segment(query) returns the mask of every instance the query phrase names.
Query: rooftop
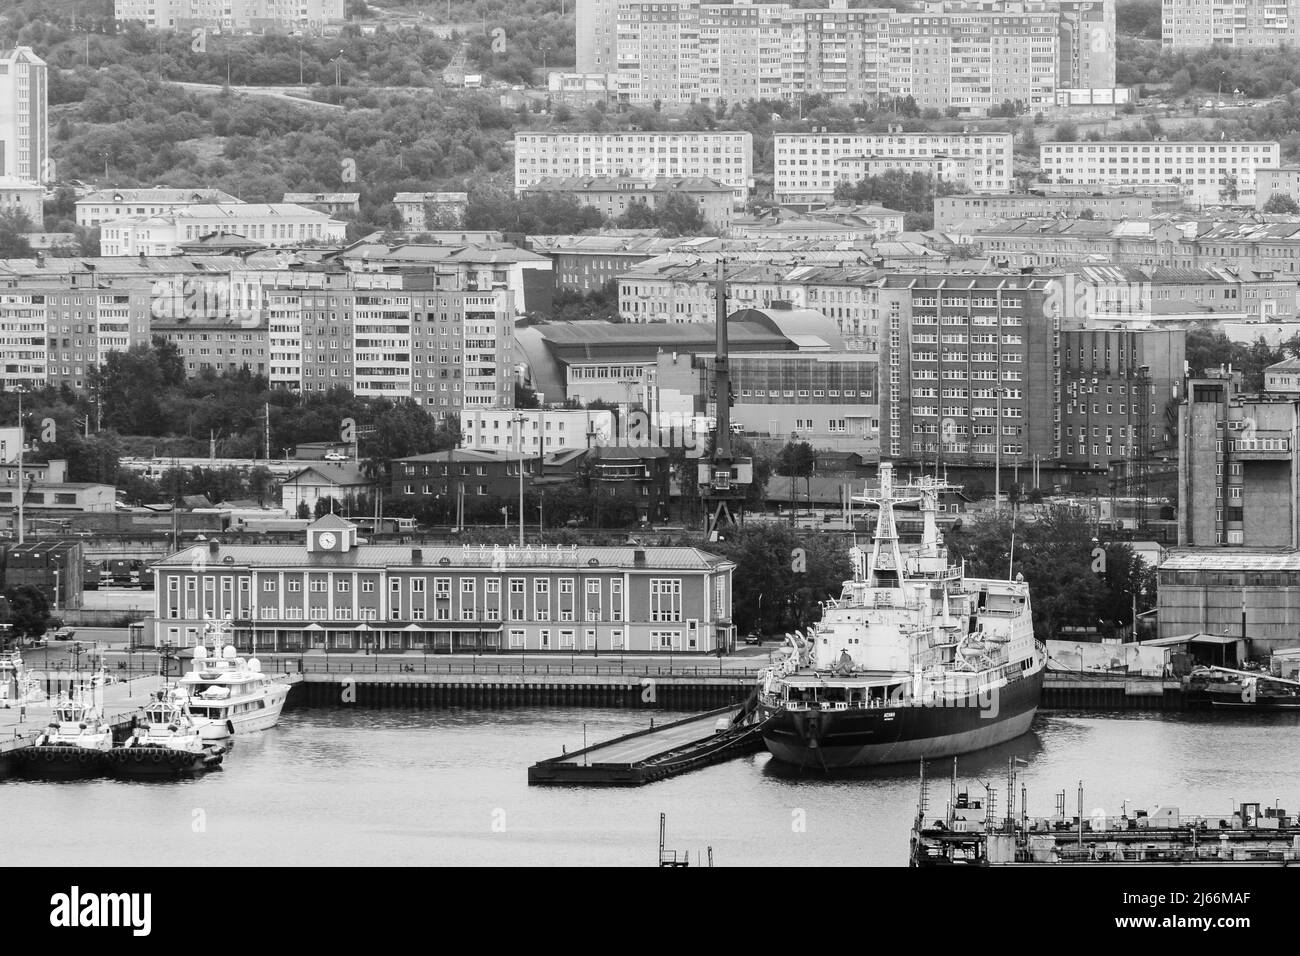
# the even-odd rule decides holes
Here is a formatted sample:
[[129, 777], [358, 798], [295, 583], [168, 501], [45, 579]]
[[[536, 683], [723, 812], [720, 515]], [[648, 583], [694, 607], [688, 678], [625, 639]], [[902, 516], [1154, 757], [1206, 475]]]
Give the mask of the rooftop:
[[[696, 548], [686, 547], [556, 547], [494, 548], [490, 546], [422, 546], [420, 567], [473, 568], [498, 568], [503, 557], [506, 568], [539, 567], [644, 570], [706, 571], [731, 565], [728, 560]], [[412, 548], [381, 545], [361, 545], [346, 552], [309, 552], [300, 545], [219, 545], [215, 555], [208, 546], [196, 545], [171, 555], [153, 566], [161, 568], [191, 568], [199, 558], [209, 566], [216, 564], [252, 568], [306, 567], [333, 568], [414, 568]], [[644, 563], [638, 563], [635, 556], [637, 550], [644, 552]]]

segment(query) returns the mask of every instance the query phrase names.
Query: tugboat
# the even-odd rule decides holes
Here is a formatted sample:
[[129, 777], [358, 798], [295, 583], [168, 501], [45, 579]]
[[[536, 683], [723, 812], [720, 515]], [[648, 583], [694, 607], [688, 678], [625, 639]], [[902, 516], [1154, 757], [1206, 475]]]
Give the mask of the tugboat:
[[[1045, 647], [1034, 638], [1028, 585], [1021, 580], [966, 579], [963, 564], [951, 565], [936, 526], [938, 494], [953, 487], [929, 477], [895, 488], [890, 462], [880, 464], [879, 494], [855, 499], [880, 508], [871, 553], [852, 547], [853, 578], [845, 582], [840, 599], [825, 601], [823, 617], [806, 635], [793, 635], [779, 658], [759, 675], [758, 708], [766, 746], [779, 762], [823, 770], [903, 762], [964, 753], [1000, 744], [1028, 731], [1039, 704], [1046, 659]], [[916, 502], [924, 519], [920, 548], [904, 552], [896, 531], [894, 506]]]
[[113, 745], [111, 728], [96, 707], [86, 701], [88, 688], [82, 687], [77, 694], [62, 698], [54, 704], [50, 725], [33, 746], [16, 751], [22, 772], [28, 776], [53, 777], [82, 777], [98, 775], [107, 769], [107, 757]]
[[199, 644], [194, 650], [192, 670], [180, 677], [178, 691], [188, 696], [189, 712], [195, 720], [205, 741], [224, 740], [234, 735], [254, 732], [275, 727], [291, 686], [261, 672], [261, 663], [255, 658], [245, 659], [238, 656], [235, 647], [227, 642], [232, 627], [228, 619], [220, 623], [209, 620], [205, 628], [205, 643], [210, 643], [210, 648]]
[[1203, 680], [1206, 692], [1213, 707], [1220, 708], [1258, 710], [1300, 710], [1300, 682], [1273, 675], [1265, 671], [1247, 671], [1214, 666], [1192, 675], [1194, 679]]
[[189, 714], [183, 701], [160, 693], [145, 707], [142, 723], [137, 725], [131, 737], [122, 745], [112, 750], [109, 755], [109, 769], [117, 777], [173, 777], [189, 775], [213, 769], [221, 764], [225, 748], [205, 744], [200, 735], [199, 729]]

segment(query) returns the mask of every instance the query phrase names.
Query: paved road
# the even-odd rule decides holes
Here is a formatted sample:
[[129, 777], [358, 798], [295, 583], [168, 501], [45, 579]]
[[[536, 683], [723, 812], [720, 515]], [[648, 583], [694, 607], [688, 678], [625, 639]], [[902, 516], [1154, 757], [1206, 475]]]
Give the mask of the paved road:
[[[344, 106], [314, 100], [304, 95], [307, 87], [230, 86], [231, 92], [259, 96], [266, 96], [307, 106], [338, 111], [344, 110]], [[174, 81], [179, 86], [198, 92], [208, 92], [219, 93], [223, 91], [225, 85]], [[374, 88], [367, 88], [365, 92], [372, 92]]]

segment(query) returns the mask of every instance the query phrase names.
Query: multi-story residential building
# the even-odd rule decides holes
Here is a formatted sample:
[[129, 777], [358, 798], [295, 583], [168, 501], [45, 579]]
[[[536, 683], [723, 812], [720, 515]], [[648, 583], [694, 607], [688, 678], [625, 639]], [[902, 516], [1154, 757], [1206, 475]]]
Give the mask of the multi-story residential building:
[[238, 203], [234, 204], [195, 204], [158, 216], [136, 216], [105, 221], [101, 225], [101, 253], [106, 256], [154, 255], [161, 256], [177, 254], [181, 244], [212, 235], [236, 235], [274, 247], [343, 243], [346, 235], [346, 223], [332, 219], [325, 213], [294, 204], [268, 204]]
[[539, 456], [555, 452], [577, 449], [586, 450], [597, 444], [608, 444], [614, 436], [615, 424], [614, 412], [607, 410], [578, 410], [559, 408], [471, 408], [463, 409], [460, 417], [461, 447], [468, 450], [495, 452], [515, 451], [530, 456]]
[[334, 218], [345, 217], [354, 217], [360, 214], [360, 193], [354, 192], [322, 193], [290, 192], [283, 195], [282, 202], [286, 204], [295, 204], [322, 212]]
[[522, 132], [515, 134], [515, 190], [517, 194], [544, 178], [635, 176], [648, 178], [671, 177], [705, 177], [727, 185], [732, 189], [734, 203], [743, 206], [747, 201], [752, 182], [752, 135], [747, 132], [713, 132], [556, 133]]
[[46, 346], [46, 332], [48, 325], [45, 293], [17, 292], [5, 291], [0, 294], [0, 382], [5, 390], [36, 390], [42, 388], [48, 380], [49, 368], [49, 353]]
[[576, 71], [580, 74], [614, 74], [618, 71], [617, 52], [617, 0], [575, 0], [576, 29], [575, 33], [576, 61]]
[[698, 100], [714, 107], [765, 99], [774, 100], [782, 98], [783, 17], [788, 8], [785, 4], [744, 2], [726, 5], [704, 4], [699, 6]]
[[200, 205], [239, 205], [244, 201], [219, 189], [200, 188], [188, 189], [158, 187], [154, 188], [131, 188], [95, 190], [78, 199], [75, 204], [75, 218], [77, 225], [87, 228], [97, 228], [105, 223], [128, 218], [168, 216], [182, 209]]
[[1256, 199], [1256, 169], [1263, 167], [1278, 167], [1280, 160], [1280, 147], [1276, 141], [1162, 141], [1047, 142], [1040, 147], [1040, 165], [1045, 181], [1070, 184], [1118, 187], [1162, 183], [1175, 183], [1181, 186], [1184, 197], [1193, 203], [1254, 206]]
[[1060, 55], [1058, 13], [1040, 8], [1031, 12], [1018, 5], [1005, 4], [990, 10], [977, 10], [959, 6], [946, 10], [895, 13], [890, 17], [889, 52], [891, 94], [911, 97], [922, 108], [952, 109], [983, 114], [1008, 102], [1025, 111], [1036, 111], [1053, 106]]
[[732, 189], [711, 179], [694, 177], [644, 179], [633, 177], [572, 177], [568, 178], [546, 177], [525, 189], [523, 195], [548, 194], [573, 198], [582, 205], [596, 209], [608, 219], [616, 219], [625, 214], [633, 203], [639, 202], [654, 210], [671, 197], [680, 197], [695, 207], [707, 225], [718, 230], [726, 230], [731, 223], [733, 206]]
[[950, 178], [976, 192], [1006, 193], [1011, 188], [1013, 139], [1010, 133], [905, 133], [898, 128], [883, 134], [779, 134], [774, 137], [774, 197], [778, 203], [830, 203], [837, 184], [857, 180], [854, 166], [870, 160], [870, 175], [894, 168], [905, 169], [908, 162], [943, 162]]
[[1300, 36], [1300, 12], [1293, 0], [1162, 0], [1162, 41], [1165, 47], [1177, 50], [1194, 50], [1219, 45], [1259, 49], [1277, 48], [1295, 44]]
[[0, 176], [8, 176], [31, 182], [48, 182], [54, 179], [48, 160], [48, 65], [28, 47], [20, 46], [0, 52]]
[[1140, 460], [1172, 447], [1177, 436], [1176, 415], [1182, 396], [1186, 332], [1182, 329], [1092, 328], [1061, 329], [1054, 359], [1060, 380], [1054, 403], [1060, 414], [1057, 429], [1058, 454], [1052, 456], [1067, 464], [1103, 469], [1116, 459]]
[[1077, 194], [1049, 195], [1030, 193], [1000, 195], [983, 193], [966, 193], [936, 197], [933, 206], [935, 231], [944, 231], [960, 224], [972, 225], [977, 221], [986, 225], [1014, 219], [1061, 217], [1067, 219], [1085, 218], [1103, 220], [1147, 219], [1168, 204], [1157, 205], [1156, 197], [1135, 193], [1091, 191], [1080, 190]]
[[1249, 395], [1241, 393], [1239, 372], [1189, 379], [1179, 412], [1178, 519], [1179, 546], [1211, 547], [1217, 545], [1295, 549], [1300, 546], [1300, 509], [1297, 505], [1296, 439], [1300, 404], [1294, 395], [1278, 394]]
[[412, 231], [430, 231], [458, 227], [463, 220], [468, 199], [467, 192], [397, 192], [392, 201], [402, 218], [404, 227]]
[[149, 29], [186, 31], [201, 27], [216, 31], [261, 32], [273, 30], [317, 33], [340, 26], [346, 17], [345, 0], [114, 0], [114, 17], [118, 23], [139, 22]]
[[207, 317], [155, 317], [150, 324], [150, 333], [176, 346], [184, 363], [187, 376], [196, 377], [208, 370], [221, 374], [245, 369], [253, 374], [269, 378], [270, 352], [269, 332], [266, 314], [262, 313], [243, 318], [227, 316]]
[[1060, 16], [1059, 31], [1059, 66], [1057, 72], [1057, 84], [1061, 87], [1074, 90], [1104, 90], [1114, 87], [1116, 70], [1116, 50], [1115, 3], [1110, 0], [1058, 0], [1055, 4]]
[[1052, 357], [1057, 321], [1049, 316], [1047, 307], [1052, 288], [1046, 277], [1019, 275], [973, 275], [895, 274], [881, 277], [869, 291], [880, 318], [880, 454], [906, 460], [991, 465], [1000, 454], [1003, 461], [1029, 463], [1035, 456], [1052, 457], [1054, 450], [1052, 411], [1054, 386]]
[[1300, 165], [1291, 164], [1270, 168], [1256, 168], [1255, 208], [1262, 210], [1273, 196], [1281, 194], [1300, 204]]
[[654, 102], [672, 105], [687, 105], [699, 99], [700, 81], [700, 5], [698, 0], [619, 0], [617, 22], [617, 64], [621, 87], [625, 88], [631, 101], [643, 103]]
[[842, 103], [874, 103], [886, 97], [912, 97], [920, 106], [983, 114], [1008, 102], [1028, 111], [1052, 106], [1056, 89], [1113, 91], [1115, 70], [1114, 5], [1110, 0], [1013, 0], [1009, 2], [932, 3], [919, 10], [848, 8], [847, 0], [831, 0], [822, 8], [797, 8], [787, 3], [723, 3], [590, 0], [578, 6], [576, 43], [579, 75], [616, 73], [619, 99], [680, 105], [700, 101], [712, 106], [767, 98], [800, 101], [815, 94]]
[[201, 642], [206, 619], [232, 618], [235, 646], [246, 653], [327, 648], [331, 651], [515, 651], [571, 653], [576, 650], [708, 653], [734, 648], [731, 602], [732, 562], [693, 548], [617, 547], [400, 547], [359, 543], [356, 526], [329, 514], [306, 529], [306, 548], [225, 545], [214, 541], [178, 552], [156, 565], [155, 640], [185, 647]]
[[104, 363], [111, 352], [125, 352], [137, 345], [148, 345], [154, 332], [152, 325], [154, 284], [145, 277], [102, 282], [100, 288], [72, 291], [66, 288], [52, 289], [45, 297], [45, 313], [48, 348], [47, 384], [82, 389], [88, 386], [88, 377], [92, 369]]

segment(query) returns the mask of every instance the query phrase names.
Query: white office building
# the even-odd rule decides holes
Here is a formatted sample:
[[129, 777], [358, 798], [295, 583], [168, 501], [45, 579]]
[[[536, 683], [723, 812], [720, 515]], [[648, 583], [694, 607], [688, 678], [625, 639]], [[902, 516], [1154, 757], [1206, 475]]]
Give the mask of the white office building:
[[48, 118], [47, 65], [31, 48], [22, 46], [0, 52], [0, 175], [13, 177], [30, 182], [54, 181], [53, 171], [48, 162]]

